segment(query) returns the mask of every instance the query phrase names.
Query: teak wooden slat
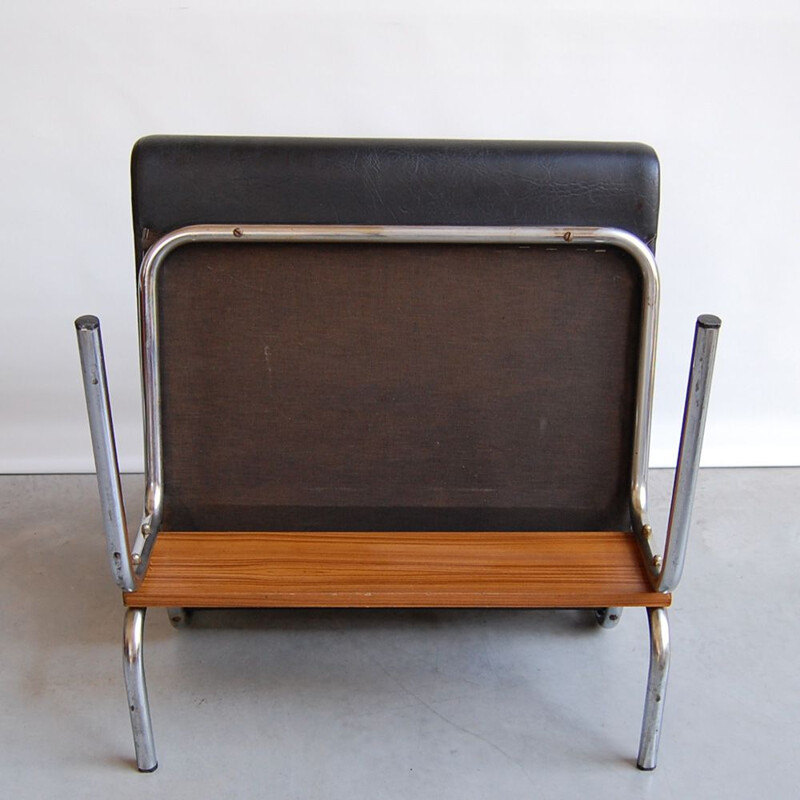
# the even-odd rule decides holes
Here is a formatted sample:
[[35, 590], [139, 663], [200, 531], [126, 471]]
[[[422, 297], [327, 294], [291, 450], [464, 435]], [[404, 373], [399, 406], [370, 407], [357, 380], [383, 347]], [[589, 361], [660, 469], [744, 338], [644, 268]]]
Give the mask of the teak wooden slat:
[[179, 532], [159, 532], [144, 580], [137, 591], [123, 595], [127, 606], [240, 607], [545, 607], [669, 606], [672, 595], [652, 591], [634, 538], [625, 532], [381, 532], [377, 533]]

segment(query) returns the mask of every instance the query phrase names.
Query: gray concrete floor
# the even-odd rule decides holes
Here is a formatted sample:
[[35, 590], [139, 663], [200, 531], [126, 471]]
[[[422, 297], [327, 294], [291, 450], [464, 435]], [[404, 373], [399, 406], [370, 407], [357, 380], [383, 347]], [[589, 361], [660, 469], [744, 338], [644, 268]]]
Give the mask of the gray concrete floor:
[[[0, 794], [4, 797], [226, 797], [358, 799], [641, 798], [797, 798], [798, 742], [800, 738], [800, 640], [794, 596], [800, 548], [800, 469], [740, 469], [702, 471], [687, 569], [670, 613], [674, 651], [659, 769], [647, 774], [634, 769], [647, 668], [647, 627], [643, 610], [627, 610], [616, 630], [597, 629], [586, 611], [426, 610], [202, 612], [190, 629], [173, 630], [163, 610], [150, 611], [146, 628], [146, 665], [160, 767], [156, 774], [140, 775], [133, 766], [131, 736], [121, 676], [121, 602], [106, 565], [93, 476], [10, 476], [0, 478], [2, 516], [0, 722]], [[651, 476], [651, 506], [655, 522], [664, 529], [671, 473], [657, 470]], [[124, 484], [131, 517], [141, 503], [141, 476], [127, 476]]]

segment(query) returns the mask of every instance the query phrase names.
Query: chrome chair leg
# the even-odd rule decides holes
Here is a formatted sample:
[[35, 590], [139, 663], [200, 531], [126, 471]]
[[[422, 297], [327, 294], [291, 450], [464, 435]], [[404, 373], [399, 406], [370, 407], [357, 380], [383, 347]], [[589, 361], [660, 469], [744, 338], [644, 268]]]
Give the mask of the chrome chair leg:
[[143, 660], [143, 631], [146, 609], [138, 608], [129, 608], [125, 614], [123, 636], [123, 668], [132, 727], [137, 766], [140, 772], [154, 772], [158, 765], [155, 750], [145, 679]]
[[650, 632], [650, 663], [643, 720], [637, 764], [638, 768], [644, 770], [652, 770], [656, 767], [659, 742], [662, 724], [664, 704], [669, 671], [670, 655], [670, 644], [668, 618], [665, 608], [647, 608]]
[[595, 620], [600, 627], [608, 629], [615, 627], [618, 623], [624, 609], [620, 607], [607, 607], [595, 609]]

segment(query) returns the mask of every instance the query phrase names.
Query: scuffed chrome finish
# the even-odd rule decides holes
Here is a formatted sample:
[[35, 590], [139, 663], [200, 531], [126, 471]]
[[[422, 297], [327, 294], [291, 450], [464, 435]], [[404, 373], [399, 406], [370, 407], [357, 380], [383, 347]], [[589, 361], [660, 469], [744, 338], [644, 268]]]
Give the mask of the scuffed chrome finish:
[[128, 534], [120, 480], [99, 320], [96, 316], [87, 315], [76, 319], [75, 324], [77, 334], [86, 402], [89, 421], [103, 522], [106, 536], [108, 555], [114, 580], [123, 590], [132, 591], [137, 587], [137, 576], [131, 564], [129, 553]]
[[676, 468], [664, 556], [656, 588], [664, 592], [674, 591], [681, 578], [687, 549], [688, 537], [705, 425], [718, 337], [721, 322], [718, 317], [711, 315], [701, 315], [696, 323], [692, 359], [686, 396], [680, 446]]
[[657, 765], [658, 748], [662, 725], [664, 704], [670, 664], [670, 643], [668, 619], [666, 608], [647, 608], [650, 632], [650, 661], [644, 712], [637, 765], [641, 770], [653, 770]]
[[603, 628], [608, 629], [616, 627], [624, 609], [620, 607], [595, 608], [595, 618], [598, 625]]
[[161, 426], [157, 280], [160, 268], [167, 256], [178, 247], [192, 243], [303, 242], [309, 243], [362, 242], [412, 243], [539, 244], [618, 247], [631, 255], [641, 270], [643, 291], [631, 483], [631, 506], [634, 532], [642, 545], [646, 543], [640, 532], [647, 523], [646, 492], [659, 295], [658, 272], [652, 253], [642, 241], [629, 233], [614, 228], [566, 227], [309, 226], [198, 225], [181, 228], [165, 235], [148, 250], [142, 262], [139, 279], [139, 304], [144, 414], [146, 490], [143, 523], [134, 547], [134, 555], [143, 554], [149, 531], [156, 533], [161, 522], [164, 484], [160, 434]]
[[154, 743], [143, 663], [143, 631], [146, 609], [129, 608], [125, 614], [123, 634], [123, 667], [138, 770], [144, 772], [153, 772], [158, 767]]

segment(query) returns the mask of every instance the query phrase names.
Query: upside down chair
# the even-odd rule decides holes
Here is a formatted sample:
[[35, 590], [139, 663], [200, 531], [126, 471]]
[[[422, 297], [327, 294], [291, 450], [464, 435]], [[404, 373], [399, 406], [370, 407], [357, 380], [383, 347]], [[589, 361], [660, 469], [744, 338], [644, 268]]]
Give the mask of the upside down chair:
[[660, 168], [651, 148], [636, 144], [173, 137], [147, 137], [136, 144], [131, 162], [145, 432], [145, 501], [141, 523], [128, 542], [99, 325], [92, 315], [75, 320], [109, 557], [124, 602], [124, 670], [138, 769], [151, 772], [157, 765], [141, 654], [145, 611], [159, 605], [179, 620], [186, 609], [215, 607], [472, 607], [587, 608], [603, 627], [613, 627], [624, 607], [645, 607], [650, 620], [650, 665], [637, 766], [648, 771], [656, 762], [670, 656], [667, 610], [683, 566], [719, 323], [710, 314], [698, 318], [665, 550], [655, 554], [646, 493], [659, 293], [655, 254]]

